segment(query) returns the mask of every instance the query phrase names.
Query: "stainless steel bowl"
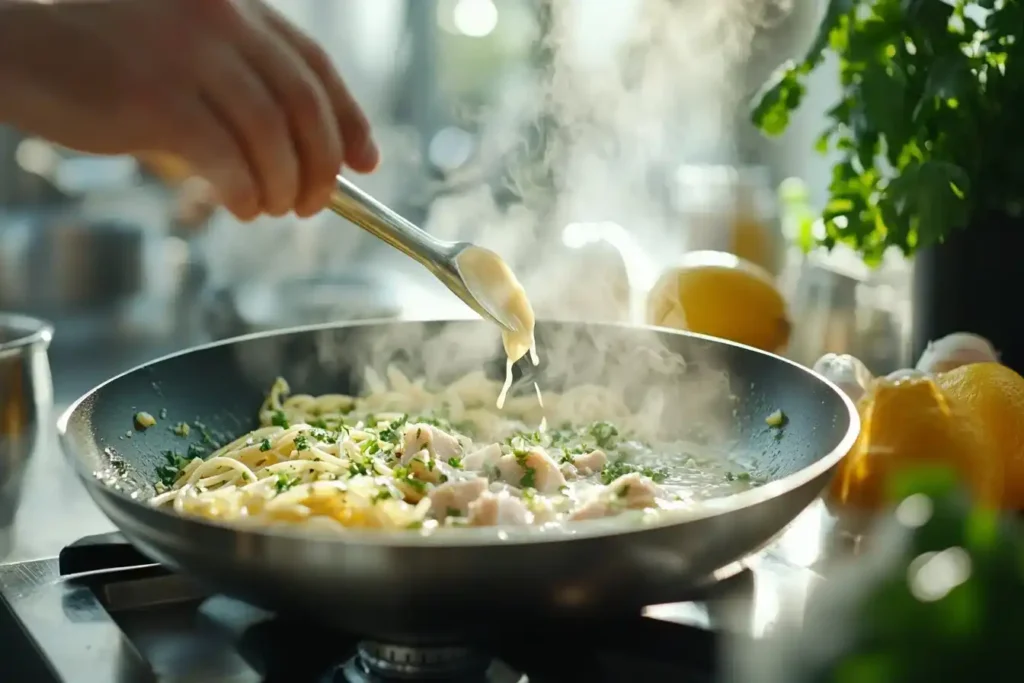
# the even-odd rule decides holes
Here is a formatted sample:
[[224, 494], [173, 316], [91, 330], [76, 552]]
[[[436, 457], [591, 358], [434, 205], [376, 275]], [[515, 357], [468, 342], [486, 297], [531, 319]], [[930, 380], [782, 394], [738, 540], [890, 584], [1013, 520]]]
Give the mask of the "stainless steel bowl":
[[22, 481], [30, 458], [49, 423], [53, 400], [53, 389], [47, 353], [54, 329], [49, 323], [22, 315], [0, 313], [0, 560], [9, 553], [13, 540], [12, 532], [14, 519], [20, 499]]

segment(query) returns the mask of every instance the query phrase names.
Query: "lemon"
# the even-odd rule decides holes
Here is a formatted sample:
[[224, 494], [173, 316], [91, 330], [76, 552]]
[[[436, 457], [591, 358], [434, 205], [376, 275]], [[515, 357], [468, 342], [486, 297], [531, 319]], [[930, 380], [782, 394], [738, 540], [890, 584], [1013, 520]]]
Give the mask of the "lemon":
[[900, 474], [922, 467], [940, 466], [952, 469], [978, 500], [991, 505], [1000, 504], [1003, 470], [992, 435], [974, 410], [942, 387], [939, 380], [914, 371], [875, 380], [857, 404], [863, 428], [854, 446], [839, 466], [830, 488], [830, 503], [861, 510], [876, 510], [888, 505], [892, 485]]
[[1002, 472], [1002, 506], [1016, 510], [1024, 510], [1024, 378], [1008, 367], [996, 362], [982, 362], [962, 366], [935, 377], [935, 383], [952, 400], [979, 422], [991, 441], [991, 451], [979, 451], [979, 456], [997, 460]]
[[782, 350], [788, 342], [791, 328], [784, 299], [778, 290], [770, 273], [758, 266], [728, 253], [715, 251], [698, 251], [687, 254], [678, 265], [665, 272], [650, 291], [647, 300], [647, 322], [653, 325], [691, 331], [721, 338], [773, 352]]

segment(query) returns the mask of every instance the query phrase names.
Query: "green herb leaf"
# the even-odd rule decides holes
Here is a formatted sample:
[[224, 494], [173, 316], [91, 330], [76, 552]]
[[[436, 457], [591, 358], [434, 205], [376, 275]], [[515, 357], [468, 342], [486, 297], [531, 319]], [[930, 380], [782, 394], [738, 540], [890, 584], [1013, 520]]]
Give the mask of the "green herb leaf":
[[615, 462], [609, 463], [602, 469], [601, 476], [602, 483], [607, 485], [624, 475], [636, 472], [651, 479], [653, 481], [657, 483], [664, 482], [668, 475], [667, 469], [659, 468], [654, 468], [634, 465], [621, 460]]
[[301, 481], [296, 477], [292, 477], [282, 474], [278, 474], [275, 483], [275, 489], [279, 494], [297, 485]]
[[184, 457], [179, 453], [169, 450], [163, 452], [164, 462], [156, 468], [156, 473], [159, 481], [166, 486], [172, 486], [180, 476], [182, 471], [189, 463], [190, 459]]

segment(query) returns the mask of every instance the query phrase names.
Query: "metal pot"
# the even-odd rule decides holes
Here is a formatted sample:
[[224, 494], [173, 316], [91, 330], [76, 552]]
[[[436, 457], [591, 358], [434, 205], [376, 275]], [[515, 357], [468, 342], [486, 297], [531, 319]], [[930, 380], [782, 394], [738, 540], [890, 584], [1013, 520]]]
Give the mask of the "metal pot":
[[0, 313], [0, 561], [9, 552], [13, 542], [12, 531], [14, 519], [21, 496], [21, 487], [29, 459], [48, 424], [53, 402], [53, 388], [47, 353], [54, 329], [49, 323], [29, 317], [13, 314]]
[[63, 213], [26, 212], [7, 215], [0, 233], [0, 308], [31, 311], [50, 316], [101, 308], [120, 302], [136, 294], [143, 286], [143, 258], [144, 236], [141, 226], [112, 220], [91, 222]]

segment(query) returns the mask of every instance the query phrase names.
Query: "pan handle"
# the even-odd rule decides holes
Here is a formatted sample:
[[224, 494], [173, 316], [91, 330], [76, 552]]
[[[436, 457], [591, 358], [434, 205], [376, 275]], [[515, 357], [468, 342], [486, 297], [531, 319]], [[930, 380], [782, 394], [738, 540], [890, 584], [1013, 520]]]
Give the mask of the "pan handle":
[[128, 568], [156, 564], [153, 560], [139, 551], [120, 532], [113, 532], [84, 537], [63, 548], [59, 555], [59, 571], [61, 576], [104, 570]]

